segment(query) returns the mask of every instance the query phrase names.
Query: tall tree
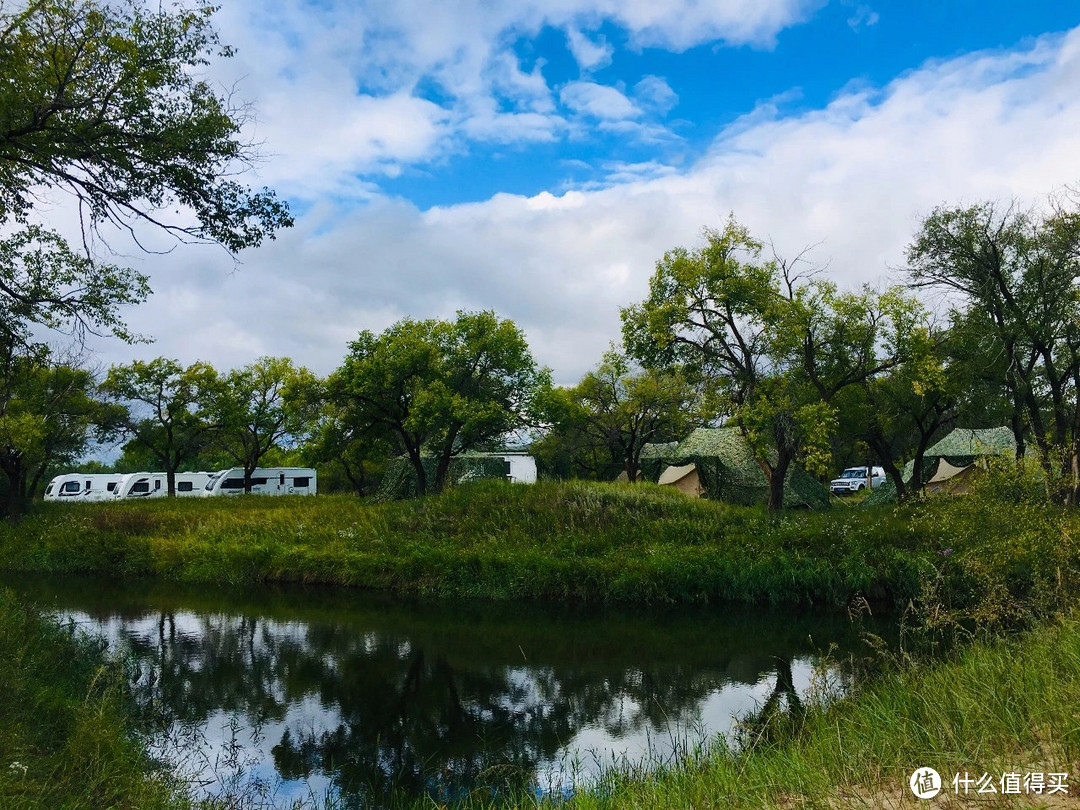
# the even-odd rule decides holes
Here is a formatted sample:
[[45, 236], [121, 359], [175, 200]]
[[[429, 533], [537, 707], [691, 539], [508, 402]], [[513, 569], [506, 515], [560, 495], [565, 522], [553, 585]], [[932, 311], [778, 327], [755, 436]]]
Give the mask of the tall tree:
[[700, 395], [698, 389], [690, 384], [683, 373], [677, 370], [633, 369], [629, 358], [613, 348], [605, 353], [597, 369], [591, 371], [574, 387], [549, 390], [544, 397], [547, 419], [552, 426], [543, 444], [573, 446], [573, 464], [589, 469], [591, 459], [605, 460], [604, 468], [619, 467], [631, 483], [639, 481], [641, 452], [646, 443], [678, 440], [700, 421]]
[[[536, 367], [523, 334], [512, 321], [499, 319], [493, 312], [459, 313], [454, 321], [402, 319], [378, 336], [366, 330], [351, 345], [343, 366], [330, 378], [330, 397], [343, 408], [346, 418], [358, 434], [381, 430], [391, 436], [399, 451], [407, 455], [416, 472], [419, 493], [443, 490], [453, 456], [501, 437], [522, 424], [534, 394], [548, 375]], [[430, 453], [435, 459], [434, 478], [429, 481], [423, 458]]]
[[214, 432], [215, 443], [244, 468], [245, 492], [250, 492], [252, 474], [263, 457], [287, 438], [300, 432], [297, 410], [288, 406], [287, 393], [290, 389], [312, 384], [315, 376], [305, 368], [296, 368], [289, 358], [264, 357], [225, 376], [212, 406], [218, 428]]
[[1080, 293], [1080, 206], [1059, 200], [1047, 210], [1023, 211], [1016, 206], [986, 202], [966, 207], [935, 209], [923, 222], [908, 250], [909, 267], [914, 286], [938, 288], [958, 295], [967, 310], [954, 317], [971, 319], [977, 313], [994, 351], [1006, 359], [1003, 384], [1012, 404], [1012, 424], [1020, 454], [1029, 440], [1034, 441], [1047, 468], [1069, 482], [1062, 496], [1075, 503], [1080, 495], [1080, 484], [1075, 467], [1080, 444]]
[[845, 292], [805, 271], [802, 255], [791, 261], [762, 257], [763, 245], [732, 218], [722, 231], [705, 229], [706, 244], [693, 252], [681, 247], [667, 253], [657, 264], [645, 302], [623, 310], [623, 336], [629, 352], [647, 366], [660, 367], [677, 362], [712, 380], [729, 417], [741, 426], [769, 483], [769, 508], [782, 509], [784, 480], [791, 465], [797, 461], [820, 473], [829, 467], [829, 438], [835, 422], [835, 399], [841, 392], [896, 365], [905, 356], [919, 304], [898, 290]]
[[148, 362], [137, 361], [128, 365], [111, 367], [100, 389], [121, 403], [135, 407], [123, 421], [123, 430], [131, 437], [131, 441], [149, 451], [161, 466], [167, 477], [167, 495], [175, 496], [175, 475], [182, 465], [194, 458], [208, 445], [217, 426], [213, 413], [213, 405], [220, 392], [220, 379], [212, 366], [198, 362], [185, 368], [176, 360], [158, 358]]

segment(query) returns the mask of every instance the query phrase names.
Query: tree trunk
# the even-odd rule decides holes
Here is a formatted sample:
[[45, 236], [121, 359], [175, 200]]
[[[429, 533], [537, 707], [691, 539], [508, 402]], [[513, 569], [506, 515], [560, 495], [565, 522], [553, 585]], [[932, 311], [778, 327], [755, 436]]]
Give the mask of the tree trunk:
[[435, 479], [433, 489], [435, 493], [441, 493], [446, 485], [450, 464], [453, 457], [453, 448], [459, 428], [454, 426], [448, 432], [442, 448], [437, 462]]
[[417, 495], [425, 495], [427, 492], [427, 477], [423, 465], [423, 459], [419, 448], [408, 447], [407, 451], [415, 472], [417, 480]]
[[25, 501], [24, 497], [25, 487], [25, 475], [20, 455], [7, 454], [0, 462], [0, 470], [8, 480], [8, 485], [3, 504], [3, 514], [9, 517], [19, 516], [25, 509]]
[[356, 495], [363, 496], [366, 485], [366, 471], [362, 462], [357, 465], [357, 471], [354, 473], [350, 464], [342, 458], [341, 463], [346, 476], [353, 488]]
[[780, 453], [776, 464], [768, 475], [768, 482], [769, 488], [767, 506], [769, 511], [781, 511], [784, 507], [784, 488], [786, 477], [791, 461], [790, 456], [786, 453]]

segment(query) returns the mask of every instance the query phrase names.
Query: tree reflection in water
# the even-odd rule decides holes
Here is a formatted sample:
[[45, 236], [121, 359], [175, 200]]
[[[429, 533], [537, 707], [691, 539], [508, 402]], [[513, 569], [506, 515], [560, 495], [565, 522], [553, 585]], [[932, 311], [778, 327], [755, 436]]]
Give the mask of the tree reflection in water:
[[231, 717], [266, 734], [266, 757], [282, 780], [307, 780], [322, 774], [345, 806], [382, 806], [394, 798], [424, 795], [448, 801], [478, 789], [534, 788], [540, 771], [560, 759], [581, 732], [616, 743], [646, 734], [662, 739], [676, 728], [701, 727], [706, 734], [728, 733], [731, 710], [722, 718], [703, 715], [710, 700], [774, 713], [783, 698], [788, 710], [801, 707], [793, 666], [805, 674], [816, 651], [836, 642], [842, 650], [855, 649], [857, 634], [844, 617], [806, 619], [744, 611], [585, 615], [558, 610], [455, 606], [408, 606], [362, 599], [355, 594], [263, 592], [259, 596], [167, 590], [103, 589], [99, 583], [35, 584], [22, 586], [36, 598], [108, 629], [128, 646], [141, 667], [135, 690], [142, 703], [166, 708], [178, 725], [204, 726], [214, 718]]

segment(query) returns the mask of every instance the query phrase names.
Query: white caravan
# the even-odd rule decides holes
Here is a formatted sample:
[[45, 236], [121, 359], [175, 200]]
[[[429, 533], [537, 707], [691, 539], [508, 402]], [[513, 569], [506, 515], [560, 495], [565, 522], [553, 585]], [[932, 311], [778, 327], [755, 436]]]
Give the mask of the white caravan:
[[115, 490], [123, 476], [119, 474], [92, 474], [70, 473], [54, 477], [45, 489], [44, 500], [69, 502], [76, 501], [99, 501], [113, 498]]
[[[115, 490], [114, 497], [118, 499], [133, 498], [158, 498], [167, 496], [167, 475], [163, 472], [138, 472], [124, 475]], [[175, 493], [177, 497], [196, 497], [202, 494], [203, 489], [212, 476], [210, 472], [177, 472], [175, 476]]]
[[[313, 468], [282, 467], [260, 468], [254, 470], [250, 478], [250, 494], [267, 495], [315, 495], [317, 491], [317, 481], [316, 472]], [[245, 495], [244, 468], [232, 468], [214, 473], [206, 485], [202, 494], [206, 497]]]

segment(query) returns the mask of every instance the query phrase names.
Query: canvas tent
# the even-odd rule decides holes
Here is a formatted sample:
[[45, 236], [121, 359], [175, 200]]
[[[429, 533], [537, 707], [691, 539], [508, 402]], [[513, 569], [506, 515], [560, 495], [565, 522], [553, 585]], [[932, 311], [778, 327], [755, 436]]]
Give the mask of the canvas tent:
[[[517, 452], [499, 453], [467, 452], [451, 458], [447, 476], [447, 487], [471, 481], [486, 479], [508, 480], [508, 458], [513, 455], [531, 461], [526, 454]], [[416, 472], [409, 458], [403, 454], [391, 460], [388, 464], [375, 497], [379, 500], [398, 500], [415, 496], [418, 489]], [[435, 481], [437, 460], [435, 456], [423, 455], [422, 460], [429, 489]], [[535, 481], [535, 462], [532, 462], [532, 481]]]
[[[926, 494], [964, 494], [970, 491], [972, 481], [986, 465], [988, 459], [996, 457], [1015, 457], [1016, 447], [1015, 436], [1008, 426], [984, 429], [957, 428], [926, 450], [923, 460], [922, 477]], [[868, 504], [896, 502], [896, 490], [891, 480], [874, 492], [864, 503]], [[908, 483], [913, 479], [913, 462], [908, 462], [903, 471], [904, 482]]]
[[657, 482], [665, 468], [671, 465], [674, 458], [674, 453], [679, 444], [678, 442], [668, 442], [666, 443], [648, 443], [643, 446], [639, 459], [640, 476], [643, 480]]
[[669, 466], [663, 472], [657, 482], [661, 486], [671, 486], [683, 493], [695, 497], [701, 497], [704, 493], [695, 463], [681, 466]]
[[[702, 494], [711, 499], [746, 505], [767, 503], [768, 493], [767, 479], [740, 430], [734, 427], [696, 429], [666, 456], [670, 467], [683, 467], [693, 465]], [[799, 467], [791, 466], [785, 481], [784, 507], [827, 508], [829, 504], [828, 493], [824, 486]]]

